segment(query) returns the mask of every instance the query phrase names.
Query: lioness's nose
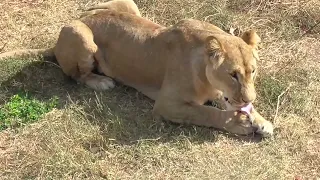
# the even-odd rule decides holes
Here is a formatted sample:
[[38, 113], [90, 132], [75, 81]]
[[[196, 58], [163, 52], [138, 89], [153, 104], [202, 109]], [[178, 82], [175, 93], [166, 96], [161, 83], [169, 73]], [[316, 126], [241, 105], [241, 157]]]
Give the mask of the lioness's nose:
[[242, 101], [247, 104], [250, 103], [242, 98]]
[[256, 94], [254, 91], [254, 93], [246, 95], [247, 96], [242, 97], [242, 101], [247, 104], [254, 101], [256, 98]]

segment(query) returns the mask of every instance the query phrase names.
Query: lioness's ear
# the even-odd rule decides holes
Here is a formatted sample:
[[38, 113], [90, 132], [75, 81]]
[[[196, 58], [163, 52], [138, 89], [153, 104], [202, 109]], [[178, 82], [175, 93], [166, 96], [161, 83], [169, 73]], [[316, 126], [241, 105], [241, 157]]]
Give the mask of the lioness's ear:
[[245, 32], [244, 32], [242, 36], [242, 38], [246, 43], [254, 48], [257, 48], [258, 44], [259, 42], [260, 44], [261, 39], [258, 35], [255, 30], [250, 30]]
[[207, 63], [212, 63], [216, 65], [218, 65], [222, 63], [223, 58], [224, 48], [220, 41], [215, 37], [214, 36], [210, 36], [206, 38], [206, 42], [205, 49], [208, 56], [209, 56], [208, 60], [209, 62]]

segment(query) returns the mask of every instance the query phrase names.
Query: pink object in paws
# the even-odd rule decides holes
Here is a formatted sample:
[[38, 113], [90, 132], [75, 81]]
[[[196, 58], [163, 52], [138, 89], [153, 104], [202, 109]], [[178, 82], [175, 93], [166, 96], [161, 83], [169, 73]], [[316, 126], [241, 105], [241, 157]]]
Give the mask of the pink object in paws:
[[253, 109], [253, 107], [252, 103], [249, 103], [249, 104], [241, 108], [240, 111], [243, 112], [248, 113], [246, 114], [250, 115]]

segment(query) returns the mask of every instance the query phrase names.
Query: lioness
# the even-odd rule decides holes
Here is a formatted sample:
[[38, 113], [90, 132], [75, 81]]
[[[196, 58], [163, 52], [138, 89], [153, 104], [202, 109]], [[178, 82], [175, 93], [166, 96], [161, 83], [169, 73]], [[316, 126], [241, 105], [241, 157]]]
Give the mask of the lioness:
[[[55, 55], [64, 73], [94, 89], [104, 90], [114, 87], [113, 79], [136, 89], [155, 101], [153, 113], [156, 118], [161, 118], [178, 123], [190, 123], [196, 125], [219, 128], [238, 134], [248, 134], [256, 131], [264, 136], [272, 135], [274, 127], [254, 110], [252, 114], [256, 120], [252, 123], [249, 118], [237, 110], [255, 100], [256, 96], [254, 84], [257, 68], [256, 63], [259, 59], [256, 49], [260, 37], [253, 31], [245, 32], [242, 38], [230, 35], [212, 24], [191, 19], [183, 20], [176, 24], [167, 28], [135, 15], [110, 10], [84, 17], [80, 20], [76, 20], [62, 28], [57, 44], [53, 49]], [[227, 111], [203, 105], [207, 100], [212, 100], [219, 98], [224, 99], [229, 108]], [[96, 61], [98, 68], [107, 76], [102, 76], [92, 73]], [[48, 54], [49, 50], [42, 51]]]

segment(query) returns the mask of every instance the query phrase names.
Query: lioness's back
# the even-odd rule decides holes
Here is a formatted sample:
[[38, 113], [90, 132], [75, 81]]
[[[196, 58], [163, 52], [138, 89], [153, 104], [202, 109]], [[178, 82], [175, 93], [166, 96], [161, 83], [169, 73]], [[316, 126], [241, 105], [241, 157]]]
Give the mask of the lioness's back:
[[[108, 40], [111, 34], [111, 39], [116, 36], [125, 34], [129, 35], [136, 36], [140, 34], [152, 36], [157, 29], [161, 28], [163, 27], [153, 22], [141, 17], [124, 12], [118, 12], [111, 10], [107, 10], [107, 11], [96, 14], [82, 18], [81, 21], [89, 27], [95, 35], [97, 37], [101, 35], [105, 36]], [[106, 39], [104, 37], [99, 39]]]

